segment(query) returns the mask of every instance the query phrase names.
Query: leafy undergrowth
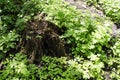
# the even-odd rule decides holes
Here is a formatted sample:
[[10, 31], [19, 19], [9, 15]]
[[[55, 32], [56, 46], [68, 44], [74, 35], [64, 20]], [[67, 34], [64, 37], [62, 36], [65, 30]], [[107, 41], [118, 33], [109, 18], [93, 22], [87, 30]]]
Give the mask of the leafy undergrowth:
[[112, 19], [115, 23], [119, 24], [120, 22], [119, 23], [120, 19], [120, 9], [119, 11], [120, 7], [120, 0], [86, 0], [89, 5], [91, 5], [91, 4], [101, 10], [104, 11], [105, 15], [111, 18], [111, 21]]
[[[119, 80], [120, 78], [120, 45], [120, 41], [119, 37], [113, 37], [111, 27], [112, 29], [113, 22], [108, 19], [110, 18], [104, 17], [100, 17], [100, 16], [93, 13], [92, 15], [88, 10], [84, 12], [78, 9], [77, 10], [75, 6], [70, 6], [70, 4], [62, 0], [22, 0], [18, 1], [8, 0], [0, 0], [0, 63], [0, 80], [111, 80], [109, 79], [115, 80]], [[64, 41], [66, 49], [67, 50], [65, 54], [67, 56], [63, 56], [58, 58], [57, 55], [62, 55], [59, 53], [55, 53], [56, 57], [47, 56], [46, 57], [47, 54], [40, 52], [35, 51], [25, 54], [25, 50], [23, 46], [20, 47], [18, 44], [22, 41], [22, 37], [24, 29], [31, 27], [36, 27], [31, 25], [27, 26], [28, 22], [31, 22], [37, 19], [40, 24], [40, 20], [45, 20], [50, 22], [54, 24], [61, 29], [62, 34], [58, 35], [59, 34], [54, 34], [60, 37], [59, 38], [59, 39]], [[34, 59], [38, 59], [39, 64], [32, 62], [31, 64], [29, 61], [29, 55], [33, 54], [32, 53], [38, 57], [34, 57]], [[114, 22], [115, 19], [119, 24], [118, 20], [119, 21], [118, 17], [114, 17], [110, 16]], [[31, 41], [30, 45], [36, 41], [32, 42], [31, 38], [30, 38], [26, 36], [26, 43], [29, 38]], [[39, 35], [40, 39], [44, 38], [44, 34], [43, 36]], [[109, 10], [105, 8], [107, 7], [102, 6], [104, 10]], [[32, 50], [28, 44], [29, 47], [28, 52]], [[110, 14], [112, 13], [110, 13], [106, 11], [106, 15]], [[51, 36], [56, 40], [55, 35]], [[41, 54], [43, 55], [37, 55], [37, 53]], [[46, 42], [51, 43], [49, 40]], [[40, 27], [46, 27], [41, 25]], [[49, 27], [47, 30], [50, 31]], [[40, 25], [34, 24], [35, 25], [39, 26]], [[106, 0], [101, 0], [104, 1], [108, 1]], [[59, 48], [59, 45], [56, 46]], [[51, 32], [52, 34], [55, 32]], [[48, 46], [46, 45], [44, 44], [44, 46]], [[50, 53], [49, 51], [46, 53]], [[95, 1], [94, 3], [96, 3], [96, 0]], [[114, 0], [113, 3], [115, 3]], [[50, 33], [49, 31], [48, 34]], [[21, 49], [23, 50], [18, 50]]]

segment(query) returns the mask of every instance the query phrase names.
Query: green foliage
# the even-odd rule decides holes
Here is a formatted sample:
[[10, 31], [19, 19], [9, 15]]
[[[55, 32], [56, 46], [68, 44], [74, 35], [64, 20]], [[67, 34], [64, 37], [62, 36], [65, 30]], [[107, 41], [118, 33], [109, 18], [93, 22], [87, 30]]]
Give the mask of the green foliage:
[[[82, 66], [81, 69], [83, 69], [81, 73], [83, 74], [83, 75], [82, 75], [84, 79], [90, 79], [91, 77], [97, 79], [104, 79], [102, 76], [105, 74], [99, 74], [102, 72], [104, 73], [104, 70], [102, 69], [104, 64], [109, 64], [109, 60], [110, 61], [113, 63], [114, 63], [114, 60], [113, 60], [115, 57], [108, 58], [110, 57], [106, 54], [112, 55], [112, 50], [114, 51], [113, 49], [111, 50], [109, 43], [109, 42], [111, 38], [111, 29], [110, 29], [113, 23], [106, 18], [101, 18], [98, 16], [93, 14], [93, 15], [88, 12], [86, 13], [82, 13], [79, 9], [78, 11], [75, 7], [69, 6], [68, 6], [69, 4], [68, 3], [62, 4], [59, 3], [61, 2], [53, 2], [55, 3], [51, 3], [48, 5], [46, 5], [46, 9], [44, 10], [47, 14], [48, 13], [47, 19], [60, 26], [61, 27], [66, 27], [67, 29], [65, 32], [65, 34], [61, 36], [62, 38], [66, 39], [68, 44], [72, 44], [72, 53], [76, 56], [81, 55], [79, 56], [83, 56], [83, 59], [89, 59], [89, 56], [93, 55], [93, 57], [97, 55], [95, 54], [99, 55], [99, 59], [96, 64], [92, 64], [95, 62], [85, 60], [85, 63], [84, 62], [77, 65], [83, 65], [84, 63], [87, 67], [86, 71], [88, 71], [89, 72], [85, 74], [89, 75], [84, 77], [84, 70], [84, 69]], [[105, 69], [110, 67], [114, 68], [114, 66], [110, 65], [109, 66], [105, 66]], [[92, 66], [87, 66], [88, 63], [91, 63]], [[118, 63], [118, 61], [116, 61], [120, 58], [118, 56], [117, 60], [115, 60], [116, 63]], [[53, 4], [54, 4], [58, 5], [57, 9]], [[98, 65], [100, 65], [103, 66], [99, 68]], [[94, 72], [93, 67], [95, 67], [95, 71]], [[103, 48], [107, 48], [108, 50], [103, 49]], [[65, 8], [63, 10], [63, 7], [67, 7]], [[49, 9], [47, 9], [47, 6], [48, 6]], [[111, 72], [115, 72], [113, 71], [111, 70]], [[95, 2], [97, 0], [93, 1]], [[96, 66], [97, 64], [97, 67], [94, 66]], [[114, 80], [113, 76], [112, 77]], [[118, 69], [117, 71], [119, 71]], [[119, 79], [118, 77], [117, 79]], [[96, 3], [97, 5], [97, 2]]]
[[116, 23], [120, 23], [120, 0], [87, 0], [88, 4], [92, 4], [97, 7], [101, 8], [104, 12], [106, 16], [110, 17], [111, 19], [112, 20]]
[[110, 72], [110, 76], [111, 76], [113, 80], [119, 80], [120, 78], [120, 57], [115, 57], [111, 58], [110, 56], [108, 64], [109, 64], [109, 66], [110, 70], [111, 68]]
[[40, 66], [42, 66], [40, 70], [39, 71], [40, 80], [76, 80], [80, 79], [81, 75], [76, 69], [77, 68], [70, 67], [72, 66], [67, 66], [66, 62], [66, 58], [64, 57], [58, 58], [54, 57], [54, 58], [46, 56], [43, 56], [42, 59], [42, 65]]
[[[68, 61], [66, 57], [57, 58], [55, 57], [43, 56], [39, 68], [34, 64], [29, 64], [26, 56], [22, 54], [19, 53], [14, 56], [13, 55], [6, 59], [6, 61], [2, 63], [3, 65], [3, 70], [0, 71], [0, 79], [3, 80], [80, 80], [78, 79], [87, 80], [91, 79], [96, 80], [104, 80], [104, 76], [107, 68], [109, 68], [109, 72], [112, 79], [119, 80], [120, 78], [120, 45], [120, 39], [115, 40], [115, 44], [113, 45], [109, 44], [111, 37], [111, 26], [113, 23], [106, 18], [104, 17], [100, 17], [96, 14], [90, 14], [89, 10], [84, 13], [76, 8], [75, 6], [70, 6], [69, 3], [68, 3], [63, 0], [18, 0], [20, 1], [12, 0], [0, 0], [0, 55], [0, 60], [4, 60], [3, 58], [5, 54], [9, 52], [12, 49], [16, 47], [16, 41], [20, 40], [21, 36], [20, 33], [24, 30], [27, 25], [27, 22], [37, 17], [37, 18], [42, 16], [38, 15], [43, 13], [47, 14], [45, 18], [45, 19], [57, 25], [61, 28], [65, 28], [64, 34], [60, 37], [65, 40], [67, 44], [71, 44], [72, 50], [71, 54], [72, 53], [74, 58], [69, 60]], [[118, 2], [119, 0], [114, 1], [114, 0], [108, 1], [110, 0], [87, 0], [89, 4], [90, 3], [91, 3], [95, 6], [100, 7], [100, 5], [105, 12], [105, 13], [109, 18], [110, 16], [112, 20], [119, 23], [120, 19], [119, 10], [120, 3]], [[41, 38], [41, 36], [37, 36], [36, 38]], [[29, 35], [27, 38], [29, 39]]]
[[120, 10], [119, 12], [120, 6], [120, 0], [110, 0], [112, 1], [106, 0], [101, 0], [99, 3], [103, 4], [103, 9], [105, 10], [105, 14], [109, 17], [111, 17], [112, 20], [119, 23], [120, 19]]
[[120, 39], [118, 38], [115, 43], [113, 47], [112, 48], [114, 56], [115, 57], [120, 57], [120, 53], [119, 55], [120, 51]]
[[15, 25], [18, 31], [20, 31], [24, 30], [24, 29], [26, 26], [28, 21], [29, 21], [35, 17], [33, 16], [35, 16], [41, 13], [43, 9], [43, 5], [45, 4], [43, 1], [39, 0], [28, 0], [24, 1], [24, 3], [22, 4], [22, 8], [19, 13], [18, 12], [17, 19]]
[[22, 5], [17, 5], [16, 1], [17, 3], [17, 1], [12, 0], [8, 0], [2, 1], [4, 0], [0, 0], [0, 55], [1, 53], [0, 57], [0, 61], [6, 54], [7, 53], [12, 49], [15, 48], [16, 42], [18, 39], [19, 35], [17, 34], [18, 30], [17, 32], [14, 27], [15, 27], [15, 23], [17, 18], [17, 14], [20, 12], [21, 6]]
[[96, 80], [104, 80], [103, 76], [104, 74], [103, 70], [101, 69], [104, 68], [104, 64], [105, 63], [101, 62], [99, 56], [101, 55], [95, 55], [93, 54], [89, 56], [89, 60], [84, 60], [84, 58], [78, 57], [77, 57], [73, 60], [69, 60], [68, 63], [69, 65], [76, 68], [77, 70], [77, 72], [78, 70], [81, 75], [82, 73], [82, 79], [86, 79], [84, 80], [88, 79], [92, 79], [92, 78]]
[[[0, 61], [2, 59], [5, 54], [6, 53], [16, 46], [16, 41], [20, 40], [19, 37], [20, 39], [20, 35], [18, 35], [22, 32], [20, 31], [23, 31], [27, 24], [27, 20], [28, 21], [33, 18], [34, 15], [36, 15], [41, 12], [42, 8], [42, 2], [38, 0], [21, 0], [17, 1], [13, 0], [4, 0], [6, 1], [0, 0], [0, 55], [1, 53], [0, 57]], [[32, 8], [30, 7], [33, 6]]]
[[[68, 43], [73, 45], [73, 51], [72, 53], [76, 55], [84, 55], [86, 56], [95, 53], [103, 53], [102, 46], [106, 45], [108, 41], [109, 41], [111, 36], [110, 37], [111, 30], [110, 32], [111, 25], [112, 23], [108, 20], [105, 18], [101, 18], [97, 15], [93, 14], [93, 15], [88, 12], [87, 13], [83, 13], [79, 10], [77, 10], [74, 6], [69, 6], [68, 2], [67, 4], [65, 1], [63, 5], [62, 2], [54, 2], [47, 5], [44, 11], [44, 12], [48, 13], [47, 19], [55, 23], [61, 27], [66, 27], [67, 29], [65, 33], [62, 37], [63, 38], [67, 38], [67, 41]], [[67, 7], [65, 8], [63, 10], [63, 7]], [[56, 6], [58, 7], [56, 8], [55, 6]], [[52, 4], [56, 4], [54, 5]]]
[[18, 37], [18, 36], [15, 31], [10, 31], [9, 33], [1, 35], [0, 38], [0, 52], [1, 56], [0, 54], [0, 59], [2, 59], [5, 53], [7, 53], [10, 49], [15, 48], [15, 42], [13, 41], [16, 41]]
[[37, 74], [36, 73], [38, 68], [33, 64], [31, 64], [27, 65], [27, 61], [28, 62], [25, 55], [23, 55], [19, 53], [14, 56], [12, 55], [11, 54], [10, 59], [6, 59], [6, 60], [7, 61], [3, 62], [5, 69], [1, 71], [2, 73], [0, 75], [0, 79], [3, 80], [36, 80], [37, 76]]
[[113, 51], [113, 53], [112, 57], [109, 57], [109, 63], [108, 61], [109, 66], [112, 68], [111, 71], [112, 69], [111, 73], [111, 77], [116, 80], [119, 79], [120, 79], [120, 75], [119, 77], [120, 73], [120, 39], [118, 38], [117, 37], [115, 44], [111, 47]]

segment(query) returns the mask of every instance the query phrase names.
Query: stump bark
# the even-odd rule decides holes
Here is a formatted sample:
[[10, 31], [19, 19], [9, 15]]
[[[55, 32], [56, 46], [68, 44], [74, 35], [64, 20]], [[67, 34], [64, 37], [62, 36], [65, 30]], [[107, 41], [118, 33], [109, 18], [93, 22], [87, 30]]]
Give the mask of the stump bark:
[[59, 27], [52, 23], [48, 21], [44, 20], [33, 20], [29, 22], [28, 23], [28, 24], [26, 28], [23, 32], [21, 43], [22, 43], [20, 47], [21, 47], [21, 52], [28, 55], [29, 61], [31, 63], [39, 63], [41, 58], [41, 56], [45, 55], [54, 56], [58, 57], [65, 56], [65, 54], [64, 41], [61, 39], [59, 34], [61, 34], [61, 29]]

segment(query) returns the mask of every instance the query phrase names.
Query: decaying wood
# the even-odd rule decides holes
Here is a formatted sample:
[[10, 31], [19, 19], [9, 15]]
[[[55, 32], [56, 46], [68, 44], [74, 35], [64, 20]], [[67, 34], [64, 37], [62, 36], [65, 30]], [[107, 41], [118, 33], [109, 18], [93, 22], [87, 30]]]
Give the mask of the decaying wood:
[[28, 22], [28, 24], [26, 28], [23, 32], [22, 41], [21, 40], [22, 44], [20, 47], [22, 47], [24, 50], [21, 52], [28, 55], [29, 61], [31, 63], [36, 63], [40, 62], [41, 56], [46, 55], [60, 57], [65, 55], [64, 43], [62, 42], [64, 42], [59, 36], [60, 32], [61, 32], [59, 27], [52, 23], [48, 21], [44, 20], [36, 20], [38, 19]]

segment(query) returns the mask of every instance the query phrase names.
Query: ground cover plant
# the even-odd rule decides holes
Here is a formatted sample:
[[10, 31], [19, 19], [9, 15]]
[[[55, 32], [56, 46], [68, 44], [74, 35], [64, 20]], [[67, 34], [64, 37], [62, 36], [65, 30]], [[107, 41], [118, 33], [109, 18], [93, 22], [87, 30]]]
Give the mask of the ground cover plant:
[[[119, 5], [114, 4], [120, 4], [120, 2], [114, 1], [110, 2], [107, 0], [88, 0], [88, 4], [98, 7], [102, 5], [102, 9], [105, 13], [106, 16], [102, 17], [95, 13], [90, 14], [92, 13], [87, 10], [83, 12], [82, 10], [76, 8], [76, 6], [72, 6], [67, 2], [63, 0], [18, 0], [20, 1], [12, 0], [0, 0], [0, 80], [119, 80], [120, 78], [120, 50], [120, 43], [119, 34], [114, 36], [113, 35], [112, 28], [113, 24], [119, 23]], [[118, 12], [118, 14], [115, 13], [116, 9]], [[113, 9], [114, 7], [115, 5], [115, 9]]]

